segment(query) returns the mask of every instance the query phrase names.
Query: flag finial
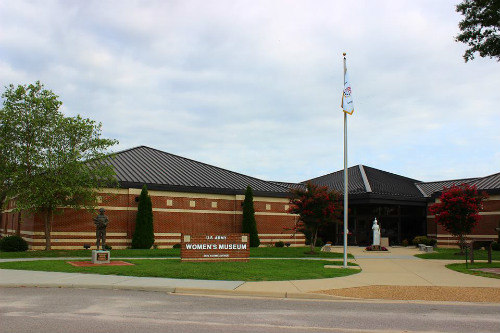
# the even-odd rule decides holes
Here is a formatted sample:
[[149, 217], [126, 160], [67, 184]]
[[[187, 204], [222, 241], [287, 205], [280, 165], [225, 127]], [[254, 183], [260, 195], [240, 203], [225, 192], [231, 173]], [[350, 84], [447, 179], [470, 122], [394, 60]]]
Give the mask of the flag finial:
[[346, 55], [345, 51], [343, 54], [344, 58]]

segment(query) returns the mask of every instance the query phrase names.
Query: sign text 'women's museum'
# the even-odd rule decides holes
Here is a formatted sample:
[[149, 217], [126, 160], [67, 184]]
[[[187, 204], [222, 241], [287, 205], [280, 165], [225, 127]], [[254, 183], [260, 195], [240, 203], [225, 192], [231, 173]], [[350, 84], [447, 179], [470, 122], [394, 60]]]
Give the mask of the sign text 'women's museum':
[[199, 234], [193, 235], [183, 234], [181, 238], [181, 261], [238, 261], [249, 262], [249, 235], [239, 233], [237, 234], [218, 235], [214, 234]]

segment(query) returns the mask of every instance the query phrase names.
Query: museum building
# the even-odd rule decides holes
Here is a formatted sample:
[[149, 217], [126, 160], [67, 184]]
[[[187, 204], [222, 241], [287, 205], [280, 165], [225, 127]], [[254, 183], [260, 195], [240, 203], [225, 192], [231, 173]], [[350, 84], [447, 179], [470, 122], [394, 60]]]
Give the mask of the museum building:
[[[135, 221], [139, 196], [143, 185], [147, 186], [153, 205], [155, 246], [159, 248], [171, 247], [180, 242], [182, 233], [217, 233], [224, 234], [241, 232], [244, 194], [247, 186], [253, 189], [255, 214], [261, 246], [272, 245], [279, 240], [294, 246], [305, 245], [304, 234], [291, 232], [299, 217], [288, 213], [290, 189], [304, 186], [307, 181], [298, 184], [266, 181], [227, 170], [144, 146], [140, 146], [116, 153], [109, 163], [114, 167], [120, 188], [99, 190], [99, 208], [104, 208], [110, 221], [107, 231], [107, 244], [116, 249], [129, 247], [135, 227]], [[486, 177], [433, 182], [423, 182], [362, 165], [349, 167], [349, 245], [371, 245], [371, 224], [376, 217], [381, 227], [381, 236], [389, 238], [390, 245], [401, 244], [404, 239], [411, 241], [416, 235], [426, 235], [437, 239], [440, 246], [455, 246], [456, 240], [434, 223], [434, 217], [428, 214], [428, 206], [436, 201], [440, 191], [446, 186], [468, 183], [489, 194], [489, 198], [484, 202], [481, 221], [471, 237], [479, 239], [497, 239], [496, 229], [500, 222], [500, 173]], [[95, 245], [95, 228], [92, 214], [84, 210], [64, 209], [61, 214], [55, 215], [51, 235], [51, 249], [80, 249], [86, 244]], [[14, 211], [15, 202], [11, 201], [3, 212], [0, 227], [2, 236], [18, 234], [27, 240], [31, 249], [45, 249], [44, 218], [39, 214], [20, 214]], [[343, 170], [308, 180], [309, 181], [343, 193]], [[333, 225], [319, 232], [322, 239], [337, 244], [342, 244], [342, 225]]]

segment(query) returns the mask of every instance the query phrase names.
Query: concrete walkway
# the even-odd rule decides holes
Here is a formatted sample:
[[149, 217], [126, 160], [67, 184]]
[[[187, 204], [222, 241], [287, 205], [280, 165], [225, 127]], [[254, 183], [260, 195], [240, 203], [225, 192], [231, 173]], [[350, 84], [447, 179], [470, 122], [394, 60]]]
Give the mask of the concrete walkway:
[[[452, 261], [446, 260], [425, 260], [414, 257], [419, 251], [413, 248], [390, 248], [390, 253], [374, 252], [365, 252], [363, 248], [355, 247], [349, 247], [348, 251], [354, 255], [355, 259], [351, 261], [360, 265], [362, 269], [360, 273], [345, 277], [325, 279], [264, 282], [224, 281], [134, 277], [88, 274], [47, 272], [16, 270], [0, 270], [0, 287], [60, 287], [149, 290], [182, 293], [213, 294], [226, 294], [254, 296], [306, 298], [318, 298], [331, 299], [337, 297], [320, 294], [314, 294], [313, 291], [380, 285], [405, 286], [441, 286], [464, 287], [489, 287], [500, 288], [500, 280], [481, 277], [459, 273], [444, 267]], [[11, 261], [9, 258], [0, 261]], [[342, 248], [334, 249], [341, 252]]]

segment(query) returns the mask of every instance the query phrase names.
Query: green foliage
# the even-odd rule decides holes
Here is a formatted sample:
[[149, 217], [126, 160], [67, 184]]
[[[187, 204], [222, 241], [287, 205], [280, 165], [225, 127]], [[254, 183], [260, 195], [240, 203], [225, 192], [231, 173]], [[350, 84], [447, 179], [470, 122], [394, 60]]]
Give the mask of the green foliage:
[[243, 205], [243, 216], [242, 229], [242, 233], [248, 233], [250, 238], [249, 241], [251, 247], [259, 247], [260, 243], [260, 240], [258, 236], [258, 232], [255, 218], [255, 214], [253, 202], [253, 193], [251, 187], [248, 185], [245, 193], [245, 197]]
[[492, 250], [496, 251], [500, 251], [500, 243], [498, 242], [493, 242], [491, 246], [492, 246]]
[[8, 236], [1, 239], [0, 240], [0, 251], [9, 252], [22, 252], [27, 251], [28, 247], [28, 245], [26, 241], [21, 237], [17, 236]]
[[407, 247], [409, 244], [408, 240], [406, 239], [404, 239], [401, 243], [402, 246]]
[[418, 247], [419, 244], [423, 244], [429, 246], [434, 246], [437, 242], [437, 240], [435, 239], [429, 238], [426, 236], [417, 236], [412, 240], [412, 244]]
[[[316, 242], [314, 246], [317, 247], [322, 247], [324, 244], [324, 242], [322, 238], [321, 237], [317, 237]], [[311, 240], [310, 238], [306, 238], [306, 242], [305, 240], [306, 245], [310, 245], [311, 244]]]
[[281, 248], [285, 246], [284, 242], [283, 241], [279, 241], [275, 243], [275, 247], [281, 247]]
[[180, 262], [180, 260], [156, 260], [152, 259], [144, 260], [134, 259], [126, 261], [134, 264], [134, 266], [117, 266], [75, 267], [62, 260], [54, 260], [19, 262], [6, 262], [0, 263], [0, 269], [21, 269], [43, 271], [51, 271], [81, 273], [108, 274], [126, 276], [153, 277], [187, 279], [242, 281], [283, 281], [305, 279], [318, 279], [339, 277], [359, 273], [360, 269], [328, 269], [323, 267], [327, 265], [340, 265], [342, 264], [324, 260], [270, 260], [260, 259], [247, 262]]
[[500, 61], [500, 2], [497, 0], [465, 0], [456, 7], [456, 11], [464, 15], [464, 19], [460, 21], [459, 26], [461, 33], [456, 37], [456, 41], [464, 43], [470, 47], [463, 56], [466, 62], [474, 59], [474, 53], [478, 52], [481, 57], [497, 58], [497, 61]]
[[500, 279], [500, 275], [498, 274], [483, 271], [477, 270], [484, 268], [500, 268], [500, 263], [496, 262], [490, 263], [492, 264], [486, 263], [477, 263], [472, 264], [468, 263], [467, 265], [464, 263], [458, 263], [450, 264], [446, 265], [446, 268], [462, 273], [478, 276], [486, 277], [489, 278]]
[[[250, 257], [263, 258], [343, 258], [343, 253], [327, 252], [319, 252], [320, 248], [315, 248], [319, 253], [311, 254], [307, 251], [309, 247], [292, 247], [286, 248], [266, 247], [250, 248]], [[180, 244], [176, 243], [173, 248], [157, 249], [158, 250], [148, 249], [117, 249], [113, 250], [113, 258], [165, 258], [180, 257]], [[0, 259], [15, 258], [59, 258], [66, 257], [70, 258], [81, 257], [89, 257], [89, 251], [82, 249], [80, 250], [59, 250], [41, 251], [41, 250], [22, 252], [0, 252]], [[348, 254], [349, 259], [354, 257], [350, 254]]]
[[3, 107], [0, 111], [0, 164], [0, 176], [2, 195], [1, 199], [15, 196], [17, 210], [25, 210], [44, 213], [45, 220], [46, 249], [50, 249], [50, 232], [54, 213], [62, 213], [61, 207], [84, 208], [93, 210], [97, 203], [97, 193], [94, 189], [117, 186], [113, 168], [102, 161], [109, 156], [105, 151], [118, 141], [101, 138], [101, 125], [80, 116], [66, 117], [59, 109], [62, 104], [53, 92], [45, 89], [39, 81], [32, 85], [15, 87], [11, 84], [3, 94]]
[[[464, 251], [464, 253], [457, 252], [457, 248], [441, 248], [437, 247], [432, 253], [421, 253], [414, 256], [424, 259], [449, 260], [465, 260], [466, 256]], [[487, 260], [488, 257], [487, 250], [474, 250], [474, 256], [475, 260]], [[496, 261], [500, 261], [500, 252], [492, 251], [492, 260]], [[469, 251], [467, 254], [470, 255]]]
[[132, 249], [150, 249], [154, 242], [154, 234], [153, 219], [152, 202], [145, 184], [142, 189], [138, 204], [138, 210], [136, 218], [136, 222], [135, 231], [132, 240]]
[[314, 246], [317, 242], [319, 229], [332, 223], [339, 223], [339, 219], [342, 209], [342, 205], [340, 202], [341, 195], [334, 191], [329, 191], [326, 186], [318, 186], [308, 182], [305, 189], [292, 190], [290, 200], [291, 207], [288, 213], [298, 214], [300, 218], [298, 230], [304, 233], [306, 240], [310, 246], [311, 252], [314, 252]]

